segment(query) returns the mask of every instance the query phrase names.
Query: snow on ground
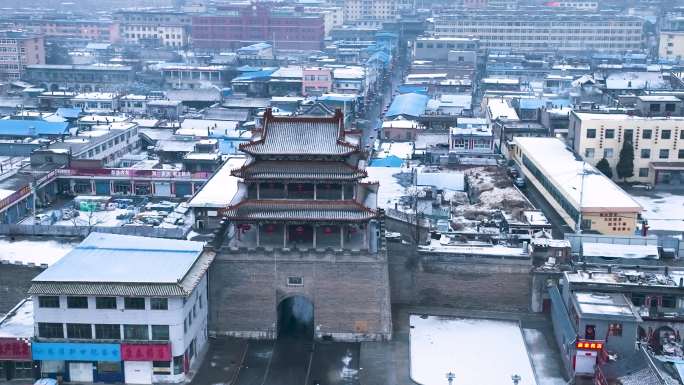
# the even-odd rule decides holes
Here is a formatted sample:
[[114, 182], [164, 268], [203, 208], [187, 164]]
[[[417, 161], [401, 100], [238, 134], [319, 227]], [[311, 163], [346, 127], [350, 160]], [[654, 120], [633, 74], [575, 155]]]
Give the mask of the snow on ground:
[[558, 360], [552, 358], [558, 355], [553, 351], [543, 333], [535, 329], [523, 329], [523, 334], [529, 350], [531, 359], [533, 363], [538, 381], [542, 385], [565, 385], [567, 384], [562, 375], [562, 369], [559, 364]]
[[379, 182], [378, 199], [378, 207], [386, 209], [394, 209], [396, 203], [398, 204], [401, 196], [406, 195], [406, 189], [399, 183], [399, 179], [395, 176], [402, 173], [410, 173], [410, 170], [405, 168], [377, 167], [367, 167], [366, 170], [368, 174], [366, 181], [372, 181]]
[[28, 338], [32, 337], [34, 333], [33, 310], [33, 304], [31, 299], [29, 298], [12, 310], [14, 312], [9, 313], [5, 319], [0, 318], [0, 338]]
[[511, 376], [517, 373], [521, 378], [520, 385], [537, 385], [520, 328], [517, 323], [511, 322], [480, 319], [463, 319], [433, 316], [422, 318], [418, 315], [410, 315], [410, 370], [412, 380], [422, 385], [447, 385], [446, 376], [450, 371], [455, 374], [454, 385], [499, 385], [512, 383]]
[[14, 193], [15, 192], [14, 190], [4, 189], [0, 189], [0, 200], [5, 198]]
[[11, 262], [18, 261], [25, 263], [46, 264], [50, 265], [54, 263], [77, 246], [79, 242], [75, 240], [45, 239], [28, 238], [12, 240], [8, 237], [0, 237], [0, 260], [7, 260]]
[[642, 216], [648, 220], [649, 228], [652, 230], [677, 231], [684, 232], [684, 195], [677, 195], [669, 193], [663, 193], [659, 192], [654, 194], [642, 195], [631, 195], [644, 209]]

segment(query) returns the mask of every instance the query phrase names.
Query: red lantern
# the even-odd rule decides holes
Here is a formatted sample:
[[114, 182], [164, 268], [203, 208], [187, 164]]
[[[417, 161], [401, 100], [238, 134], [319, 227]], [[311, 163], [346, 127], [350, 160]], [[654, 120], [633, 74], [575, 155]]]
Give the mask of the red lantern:
[[350, 227], [349, 231], [353, 234], [357, 232], [357, 228], [355, 227]]
[[275, 226], [273, 225], [267, 225], [265, 229], [266, 233], [271, 234], [275, 231]]
[[300, 235], [304, 233], [304, 227], [302, 226], [297, 226], [295, 230], [297, 234], [299, 234]]
[[242, 228], [245, 231], [249, 231], [251, 229], [251, 225], [249, 224], [244, 224], [243, 223]]
[[331, 227], [324, 227], [323, 232], [325, 233], [323, 234], [329, 235], [333, 233], [331, 232], [333, 232]]

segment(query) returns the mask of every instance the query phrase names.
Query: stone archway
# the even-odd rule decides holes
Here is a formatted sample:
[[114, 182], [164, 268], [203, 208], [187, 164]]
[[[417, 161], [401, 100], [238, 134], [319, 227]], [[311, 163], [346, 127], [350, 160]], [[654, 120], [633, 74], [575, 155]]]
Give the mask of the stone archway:
[[278, 303], [277, 310], [278, 319], [277, 320], [277, 338], [283, 338], [312, 339], [314, 335], [314, 306], [312, 301], [308, 298], [302, 295], [293, 295], [283, 299]]

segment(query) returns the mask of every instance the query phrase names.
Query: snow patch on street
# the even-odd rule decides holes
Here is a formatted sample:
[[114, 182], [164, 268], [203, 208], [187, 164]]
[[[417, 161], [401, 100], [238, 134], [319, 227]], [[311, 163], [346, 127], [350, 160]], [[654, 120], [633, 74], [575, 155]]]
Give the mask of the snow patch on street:
[[6, 260], [12, 262], [18, 261], [25, 264], [29, 263], [50, 265], [56, 262], [78, 245], [79, 241], [71, 240], [45, 239], [46, 240], [26, 239], [20, 239], [12, 240], [8, 237], [0, 237], [0, 249], [2, 252], [0, 256], [0, 260]]
[[531, 359], [533, 363], [538, 381], [543, 385], [566, 385], [568, 381], [565, 381], [560, 373], [561, 369], [556, 360], [552, 358], [554, 354], [542, 332], [535, 329], [523, 329], [524, 337], [529, 349]]
[[537, 385], [520, 328], [516, 322], [487, 320], [483, 319], [463, 319], [434, 316], [423, 318], [418, 315], [410, 315], [410, 361], [411, 379], [422, 385], [443, 385], [448, 384], [446, 377], [449, 372], [455, 373], [454, 385], [499, 385], [512, 383], [511, 376], [517, 373], [521, 378], [520, 385]]

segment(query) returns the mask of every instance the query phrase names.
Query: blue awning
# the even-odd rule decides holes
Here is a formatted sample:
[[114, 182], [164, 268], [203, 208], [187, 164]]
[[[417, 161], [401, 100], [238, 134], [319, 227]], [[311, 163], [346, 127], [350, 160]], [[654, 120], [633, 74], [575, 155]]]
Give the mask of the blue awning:
[[396, 96], [393, 101], [386, 114], [386, 116], [391, 117], [402, 115], [417, 117], [423, 115], [425, 112], [429, 98], [425, 95], [416, 93], [409, 93]]

